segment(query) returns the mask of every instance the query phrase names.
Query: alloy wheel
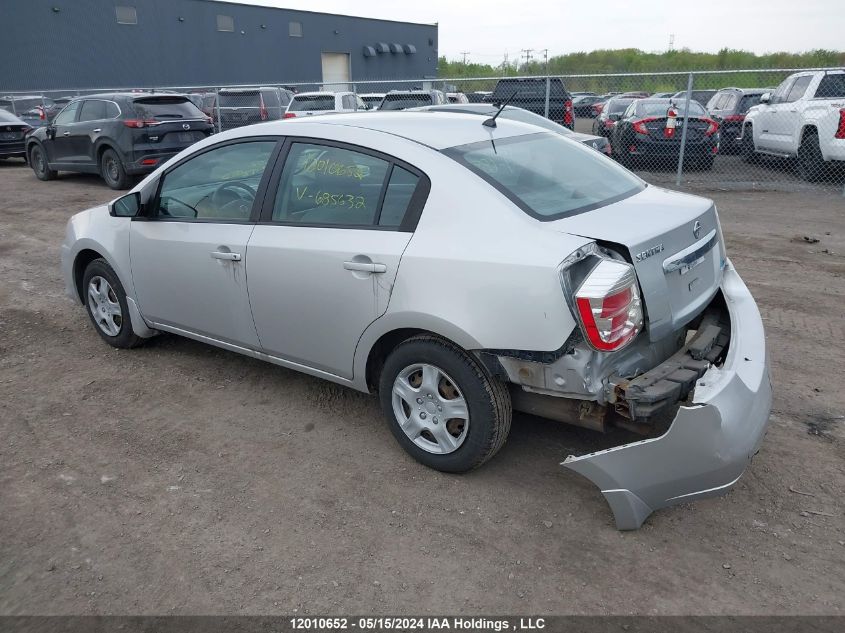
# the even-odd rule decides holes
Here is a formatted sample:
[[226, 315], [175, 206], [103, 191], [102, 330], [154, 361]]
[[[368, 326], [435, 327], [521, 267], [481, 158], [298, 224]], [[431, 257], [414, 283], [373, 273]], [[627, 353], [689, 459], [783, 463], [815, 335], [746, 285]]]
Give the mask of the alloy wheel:
[[89, 310], [97, 326], [106, 334], [113, 337], [119, 335], [123, 324], [122, 310], [116, 293], [107, 280], [100, 276], [95, 276], [90, 279], [87, 292]]

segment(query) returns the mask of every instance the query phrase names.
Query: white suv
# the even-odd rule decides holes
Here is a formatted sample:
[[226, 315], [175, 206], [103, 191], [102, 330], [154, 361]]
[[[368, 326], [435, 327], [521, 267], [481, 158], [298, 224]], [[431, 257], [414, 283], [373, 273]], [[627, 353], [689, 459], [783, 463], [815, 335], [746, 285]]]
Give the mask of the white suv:
[[363, 100], [353, 92], [342, 91], [340, 92], [307, 92], [296, 94], [292, 99], [284, 115], [284, 119], [323, 114], [330, 112], [340, 112], [347, 113], [370, 109]]
[[800, 175], [806, 181], [816, 181], [823, 177], [833, 161], [845, 161], [845, 70], [799, 72], [791, 75], [779, 85], [773, 93], [762, 95], [760, 104], [750, 109], [746, 117], [741, 139], [743, 154], [747, 161], [756, 160], [757, 153], [786, 157], [797, 157]]

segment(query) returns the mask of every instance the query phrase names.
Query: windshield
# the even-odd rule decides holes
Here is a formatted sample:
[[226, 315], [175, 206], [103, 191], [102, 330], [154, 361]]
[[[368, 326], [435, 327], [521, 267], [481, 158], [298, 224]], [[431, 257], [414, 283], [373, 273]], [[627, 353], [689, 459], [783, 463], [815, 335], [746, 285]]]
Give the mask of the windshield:
[[613, 203], [643, 190], [645, 185], [640, 179], [592, 149], [556, 134], [543, 132], [494, 141], [484, 141], [447, 149], [443, 152], [480, 176], [504, 194], [528, 214], [542, 221], [554, 220], [584, 212]]
[[288, 108], [289, 111], [330, 111], [335, 109], [335, 96], [330, 93], [325, 95], [313, 95], [309, 96], [299, 95], [294, 97]]
[[201, 119], [205, 116], [191, 101], [184, 97], [149, 97], [135, 100], [133, 105], [137, 115], [141, 118], [150, 120], [185, 119]]
[[[636, 108], [636, 116], [666, 116], [670, 105], [680, 117], [685, 114], [684, 107], [684, 103], [679, 103], [676, 101], [673, 105], [669, 100], [653, 101], [638, 101]], [[695, 101], [690, 101], [689, 106], [689, 114], [693, 116], [705, 116], [706, 112], [701, 104]]]
[[747, 113], [750, 108], [760, 103], [761, 94], [751, 94], [749, 95], [745, 95], [741, 98], [740, 103], [738, 109], [738, 113], [741, 114]]
[[428, 105], [432, 105], [432, 99], [430, 94], [415, 94], [411, 95], [407, 94], [401, 95], [386, 95], [380, 107], [380, 110], [401, 110], [415, 107], [419, 107]]

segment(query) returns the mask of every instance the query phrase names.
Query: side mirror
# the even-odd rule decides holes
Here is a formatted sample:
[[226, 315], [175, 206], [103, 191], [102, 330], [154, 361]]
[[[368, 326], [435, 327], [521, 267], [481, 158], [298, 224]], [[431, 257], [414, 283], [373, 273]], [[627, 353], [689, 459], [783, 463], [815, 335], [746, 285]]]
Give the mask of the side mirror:
[[767, 92], [763, 94], [762, 94], [760, 98], [760, 103], [762, 103], [767, 104], [771, 102], [771, 93]]
[[137, 216], [141, 208], [141, 199], [140, 192], [132, 192], [114, 201], [110, 207], [110, 214], [114, 217], [133, 217]]

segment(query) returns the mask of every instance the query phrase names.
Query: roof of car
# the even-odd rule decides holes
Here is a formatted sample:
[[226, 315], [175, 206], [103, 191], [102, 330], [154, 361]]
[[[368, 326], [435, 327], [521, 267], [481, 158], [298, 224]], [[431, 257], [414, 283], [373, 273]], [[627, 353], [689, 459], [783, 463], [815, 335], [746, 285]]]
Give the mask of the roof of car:
[[341, 95], [352, 94], [351, 92], [347, 91], [330, 92], [326, 91], [313, 91], [309, 92], [303, 92], [294, 94], [294, 98], [304, 97], [325, 96], [335, 97], [337, 95]]
[[264, 130], [277, 126], [279, 133], [290, 134], [291, 126], [332, 125], [353, 127], [381, 132], [404, 138], [433, 148], [438, 150], [470, 143], [503, 138], [546, 131], [531, 125], [504, 119], [497, 120], [497, 128], [491, 128], [484, 126], [480, 117], [474, 114], [444, 113], [435, 119], [427, 112], [378, 111], [362, 113], [339, 114], [332, 116], [299, 118], [269, 123], [260, 124]]

